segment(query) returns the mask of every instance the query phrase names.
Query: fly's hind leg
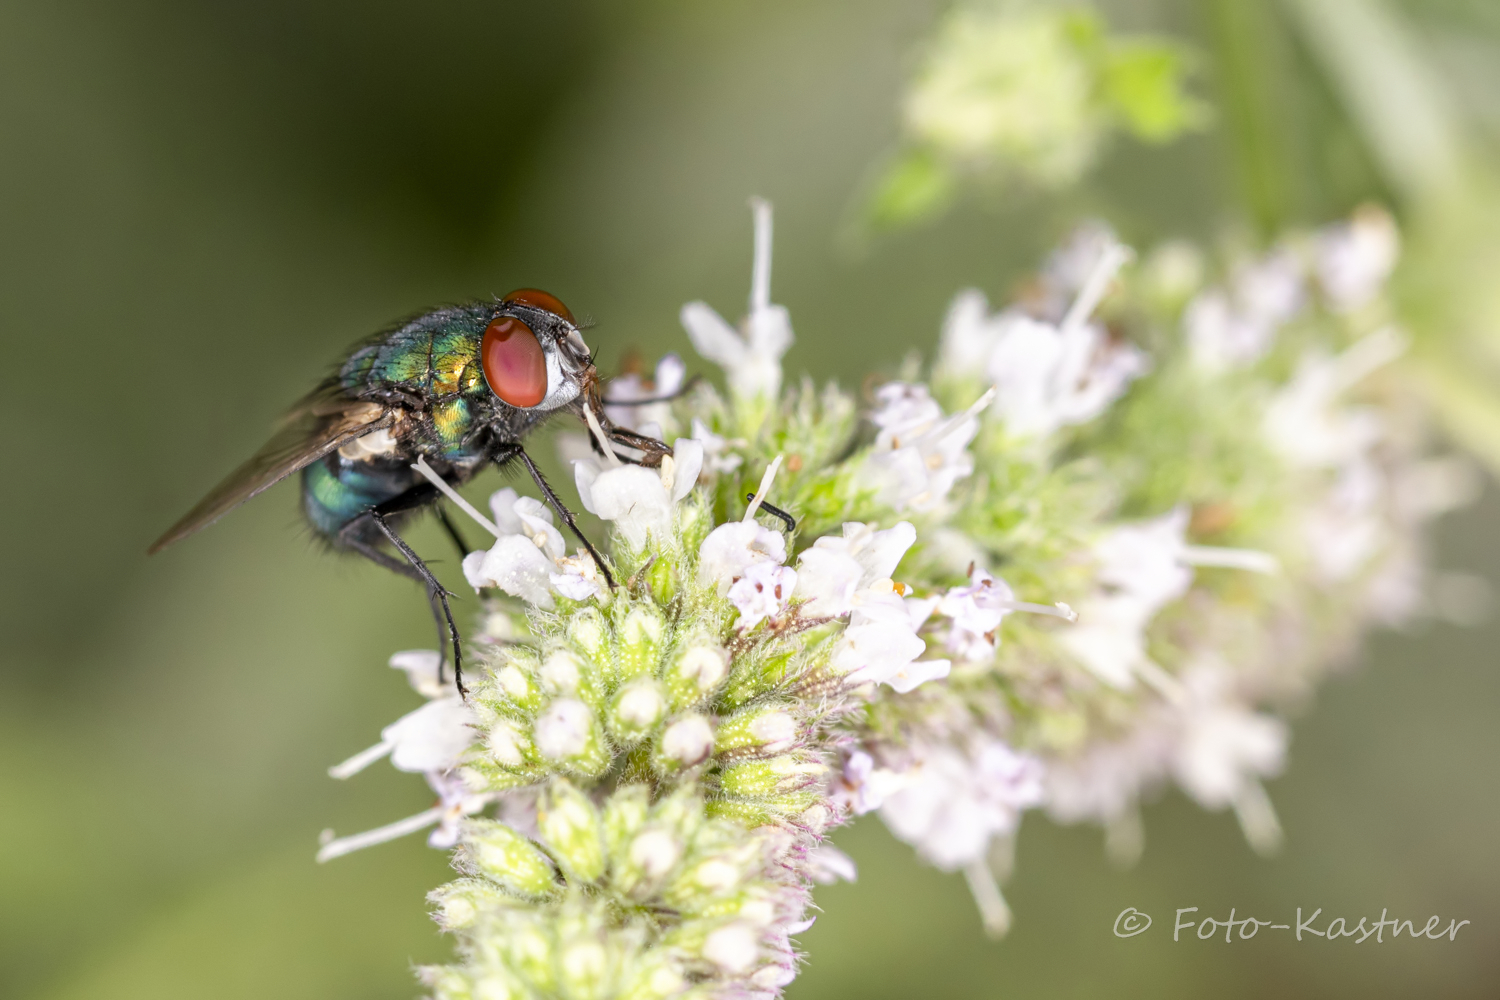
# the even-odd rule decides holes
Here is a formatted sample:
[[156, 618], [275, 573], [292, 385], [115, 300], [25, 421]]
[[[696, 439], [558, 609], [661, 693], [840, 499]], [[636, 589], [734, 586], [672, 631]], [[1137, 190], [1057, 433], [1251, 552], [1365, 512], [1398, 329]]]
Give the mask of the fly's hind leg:
[[[462, 657], [460, 636], [448, 602], [450, 594], [421, 559], [388, 523], [388, 519], [396, 514], [424, 506], [436, 500], [437, 491], [429, 485], [422, 485], [373, 507], [347, 524], [339, 533], [339, 544], [396, 573], [424, 584], [438, 630], [440, 659], [438, 673], [439, 684], [443, 681], [442, 654], [445, 646], [451, 648], [456, 685], [461, 695], [467, 695], [462, 680]], [[405, 560], [399, 560], [380, 550], [368, 537], [367, 525], [373, 525]]]

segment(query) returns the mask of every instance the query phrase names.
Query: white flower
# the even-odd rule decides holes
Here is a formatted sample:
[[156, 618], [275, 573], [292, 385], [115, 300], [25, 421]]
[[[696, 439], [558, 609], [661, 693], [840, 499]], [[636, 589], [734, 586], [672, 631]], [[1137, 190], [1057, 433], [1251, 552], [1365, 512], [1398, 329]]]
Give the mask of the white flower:
[[992, 401], [993, 393], [987, 393], [966, 411], [948, 418], [923, 385], [893, 382], [877, 390], [878, 407], [869, 415], [880, 431], [860, 474], [878, 488], [877, 500], [899, 511], [910, 508], [925, 512], [940, 507], [956, 482], [972, 473], [974, 462], [967, 448], [980, 429], [977, 415]]
[[732, 448], [744, 446], [744, 441], [730, 441], [721, 436], [714, 434], [698, 417], [692, 419], [692, 438], [702, 443], [705, 459], [705, 469], [714, 474], [733, 472], [744, 462], [743, 456], [734, 452]]
[[1250, 782], [1279, 773], [1284, 763], [1288, 735], [1285, 723], [1275, 717], [1252, 711], [1231, 698], [1229, 669], [1221, 664], [1207, 663], [1188, 669], [1182, 680], [1189, 697], [1182, 709], [1180, 737], [1171, 762], [1173, 775], [1186, 792], [1207, 809], [1220, 809], [1238, 802]]
[[[661, 358], [656, 367], [653, 380], [645, 381], [635, 374], [628, 374], [612, 379], [609, 383], [606, 394], [605, 413], [615, 425], [645, 433], [649, 427], [655, 427], [659, 433], [647, 435], [661, 438], [661, 429], [669, 427], [673, 423], [670, 402], [663, 397], [672, 397], [680, 392], [685, 382], [686, 366], [676, 354], [667, 354]], [[632, 403], [647, 399], [654, 399], [663, 401], [634, 405], [610, 405], [620, 403]]]
[[600, 578], [597, 564], [587, 550], [580, 547], [574, 557], [564, 557], [555, 561], [561, 572], [549, 573], [549, 580], [554, 590], [561, 595], [574, 601], [585, 601], [604, 594], [604, 585]]
[[1263, 357], [1273, 344], [1277, 330], [1301, 310], [1305, 298], [1301, 266], [1290, 250], [1281, 248], [1261, 259], [1238, 267], [1231, 276], [1229, 291], [1210, 289], [1197, 296], [1185, 310], [1184, 320], [1189, 346], [1195, 362], [1206, 371], [1213, 372], [1249, 365]]
[[[803, 616], [812, 618], [835, 617], [845, 614], [855, 606], [855, 592], [890, 579], [901, 559], [916, 540], [915, 527], [904, 520], [888, 529], [877, 531], [873, 526], [858, 522], [845, 522], [842, 536], [823, 536], [799, 556], [797, 586], [794, 596], [805, 601], [801, 611]], [[883, 589], [890, 592], [889, 583]]]
[[1037, 758], [1013, 750], [1002, 742], [986, 739], [970, 755], [948, 745], [920, 744], [914, 748], [915, 763], [906, 773], [907, 784], [887, 796], [881, 808], [882, 819], [897, 837], [915, 846], [926, 859], [944, 870], [955, 870], [983, 860], [992, 837], [1013, 833], [1023, 810], [1041, 803], [1043, 796], [1043, 766]]
[[1060, 642], [1085, 666], [1106, 683], [1121, 689], [1130, 688], [1138, 675], [1170, 691], [1174, 683], [1146, 655], [1145, 630], [1161, 608], [1184, 595], [1193, 584], [1193, 566], [1217, 566], [1268, 573], [1278, 570], [1276, 560], [1264, 552], [1188, 545], [1185, 537], [1190, 515], [1185, 506], [1149, 521], [1115, 526], [1095, 543], [1092, 554], [1096, 564], [1095, 589], [1078, 607], [1078, 624], [1060, 635]]
[[900, 685], [898, 690], [909, 691], [922, 681], [946, 674], [947, 663], [941, 661], [926, 667], [914, 667], [913, 662], [926, 651], [926, 643], [916, 632], [917, 626], [901, 598], [886, 581], [858, 591], [855, 595], [849, 623], [831, 653], [830, 667], [846, 676], [850, 684], [873, 682]]
[[1350, 312], [1356, 310], [1374, 298], [1395, 266], [1400, 250], [1398, 230], [1389, 213], [1377, 206], [1367, 205], [1357, 210], [1349, 222], [1327, 227], [1320, 231], [1315, 240], [1315, 260], [1319, 282], [1332, 307], [1338, 312]]
[[978, 371], [997, 388], [995, 403], [991, 411], [1016, 438], [1044, 439], [1062, 427], [1088, 422], [1102, 413], [1147, 366], [1146, 356], [1133, 346], [1112, 343], [1104, 330], [1087, 319], [1108, 289], [1116, 271], [1129, 256], [1128, 249], [1118, 244], [1108, 244], [1064, 319], [1056, 326], [1014, 312], [987, 317], [985, 299], [975, 291], [957, 297], [945, 323], [939, 368], [948, 377], [970, 381]]
[[486, 587], [497, 587], [543, 609], [551, 609], [554, 603], [549, 590], [550, 578], [564, 552], [563, 538], [553, 523], [551, 510], [533, 498], [518, 496], [515, 490], [508, 487], [493, 493], [489, 501], [494, 520], [493, 527], [499, 531], [495, 544], [489, 549], [470, 553], [462, 562], [465, 577], [476, 590]]
[[[947, 648], [961, 659], [972, 662], [984, 662], [992, 657], [999, 644], [998, 630], [1005, 615], [1019, 610], [1075, 620], [1076, 616], [1066, 605], [1047, 606], [1014, 600], [1013, 592], [1005, 582], [992, 576], [975, 565], [969, 567], [970, 585], [951, 589], [944, 595], [926, 606], [953, 620], [947, 638]], [[922, 609], [924, 619], [927, 611]]]
[[732, 394], [737, 398], [750, 400], [761, 397], [775, 399], [779, 393], [782, 375], [780, 360], [794, 339], [787, 310], [770, 302], [770, 278], [772, 221], [770, 204], [756, 198], [752, 203], [755, 217], [755, 251], [749, 312], [738, 332], [704, 302], [687, 303], [681, 311], [680, 319], [698, 353], [724, 367]]
[[741, 614], [735, 626], [741, 631], [748, 631], [765, 618], [774, 618], [786, 607], [797, 581], [797, 572], [789, 567], [765, 561], [751, 564], [740, 579], [730, 586], [727, 596]]
[[704, 540], [700, 547], [699, 562], [699, 576], [701, 583], [715, 583], [721, 595], [726, 595], [733, 582], [741, 578], [752, 565], [764, 562], [779, 566], [786, 558], [785, 537], [780, 533], [763, 527], [753, 521], [736, 521], [718, 525]]
[[629, 544], [638, 548], [644, 546], [651, 535], [663, 540], [670, 534], [675, 505], [693, 489], [702, 465], [703, 450], [700, 442], [679, 438], [674, 444], [674, 454], [664, 459], [659, 470], [631, 464], [620, 464], [605, 468], [592, 459], [577, 460], [574, 465], [576, 485], [585, 509], [605, 520], [612, 521]]
[[947, 642], [948, 649], [962, 660], [982, 663], [993, 656], [999, 643], [998, 630], [1004, 616], [1015, 610], [1013, 591], [1006, 583], [975, 567], [971, 572], [969, 586], [950, 589], [938, 602], [936, 611], [953, 620]]
[[440, 684], [436, 681], [442, 658], [435, 651], [415, 650], [393, 654], [389, 665], [406, 672], [411, 686], [431, 700], [383, 729], [380, 742], [328, 770], [332, 778], [347, 779], [388, 754], [398, 770], [422, 773], [439, 798], [439, 804], [422, 813], [364, 833], [336, 840], [328, 830], [317, 858], [321, 862], [438, 824], [428, 841], [434, 847], [450, 847], [457, 842], [459, 819], [483, 809], [495, 795], [471, 791], [454, 768], [477, 738], [477, 720], [468, 704], [462, 700], [452, 682]]
[[1337, 408], [1339, 397], [1374, 371], [1397, 358], [1405, 349], [1405, 339], [1393, 329], [1385, 328], [1364, 337], [1333, 358], [1313, 351], [1303, 357], [1292, 379], [1278, 393], [1267, 407], [1264, 430], [1271, 444], [1288, 460], [1300, 465], [1332, 467], [1360, 458], [1380, 435], [1380, 421], [1373, 411], [1352, 407]]
[[1060, 823], [1073, 823], [1086, 820], [1108, 823], [1128, 814], [1145, 790], [1160, 781], [1167, 771], [1173, 750], [1172, 734], [1160, 725], [1136, 726], [1122, 739], [1095, 742], [1070, 757], [1048, 761], [1045, 781], [1047, 813]]

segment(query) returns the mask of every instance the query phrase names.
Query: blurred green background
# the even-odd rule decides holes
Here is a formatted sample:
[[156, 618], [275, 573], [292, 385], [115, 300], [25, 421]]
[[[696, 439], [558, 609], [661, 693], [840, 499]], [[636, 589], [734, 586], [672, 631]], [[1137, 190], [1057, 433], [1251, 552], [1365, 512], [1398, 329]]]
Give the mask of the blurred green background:
[[[425, 605], [408, 582], [316, 551], [298, 522], [293, 488], [280, 488], [190, 541], [148, 562], [145, 545], [262, 440], [277, 412], [314, 382], [343, 347], [393, 318], [434, 303], [540, 285], [598, 323], [588, 337], [610, 372], [629, 351], [686, 350], [675, 312], [692, 297], [737, 316], [748, 290], [750, 194], [769, 196], [778, 210], [774, 297], [789, 307], [799, 337], [787, 367], [852, 384], [933, 343], [947, 298], [969, 284], [1001, 297], [1081, 215], [1104, 214], [1133, 242], [1330, 220], [1365, 199], [1396, 197], [1284, 9], [1250, 0], [1129, 0], [1104, 7], [1113, 24], [1175, 32], [1198, 44], [1216, 127], [1162, 149], [1119, 143], [1092, 178], [1070, 193], [963, 203], [941, 221], [851, 249], [841, 238], [854, 194], [896, 137], [898, 99], [916, 42], [943, 8], [925, 0], [352, 3], [36, 0], [0, 3], [0, 242], [5, 572], [0, 575], [0, 996], [23, 998], [406, 998], [418, 993], [408, 965], [446, 954], [421, 897], [446, 877], [445, 856], [412, 839], [319, 867], [312, 860], [320, 828], [351, 832], [426, 808], [425, 786], [382, 765], [343, 785], [323, 774], [416, 701], [385, 657], [433, 641]], [[802, 941], [811, 958], [791, 997], [1496, 997], [1500, 988], [1500, 701], [1495, 625], [1381, 636], [1298, 717], [1288, 775], [1270, 785], [1289, 838], [1280, 858], [1253, 857], [1228, 815], [1203, 814], [1174, 794], [1147, 810], [1147, 854], [1130, 873], [1107, 866], [1098, 833], [1027, 817], [1010, 894], [1018, 924], [1004, 943], [985, 941], [961, 880], [922, 867], [870, 817], [836, 838], [861, 864], [860, 882], [819, 890], [822, 917]], [[1456, 942], [1170, 942], [1173, 909], [1286, 920], [1294, 911], [1470, 919]], [[1493, 493], [1439, 530], [1443, 565], [1500, 579], [1500, 500]], [[1428, 35], [1479, 44], [1500, 34], [1500, 4], [1446, 0], [1407, 8]], [[1455, 57], [1477, 109], [1500, 107], [1491, 65]], [[1115, 914], [1130, 905], [1153, 915], [1155, 927], [1130, 941], [1111, 934]], [[421, 528], [417, 548], [441, 549], [434, 531]], [[1491, 149], [1479, 114], [1474, 148]]]

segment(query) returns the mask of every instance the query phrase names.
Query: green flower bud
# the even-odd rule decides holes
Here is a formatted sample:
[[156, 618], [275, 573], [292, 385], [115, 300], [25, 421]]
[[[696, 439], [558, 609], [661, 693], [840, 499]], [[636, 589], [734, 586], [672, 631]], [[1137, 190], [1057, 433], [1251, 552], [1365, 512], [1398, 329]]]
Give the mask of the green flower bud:
[[619, 691], [611, 701], [606, 721], [609, 732], [621, 743], [627, 745], [637, 742], [651, 733], [662, 720], [666, 712], [666, 699], [659, 683], [650, 679], [642, 679], [630, 684]]
[[664, 625], [661, 617], [656, 611], [644, 605], [636, 605], [626, 616], [620, 628], [619, 652], [615, 661], [616, 669], [616, 683], [625, 684], [636, 678], [654, 676], [660, 658]]
[[771, 705], [758, 707], [740, 712], [721, 722], [715, 736], [716, 750], [720, 755], [737, 753], [777, 753], [791, 748], [800, 734], [800, 727], [794, 717], [783, 707]]
[[542, 694], [533, 674], [534, 665], [518, 658], [506, 664], [494, 672], [493, 686], [505, 699], [529, 715], [535, 712], [541, 703]]
[[681, 993], [686, 985], [685, 978], [672, 959], [659, 948], [641, 955], [623, 977], [617, 995], [618, 1000], [666, 1000]]
[[568, 619], [567, 636], [574, 646], [602, 667], [614, 662], [612, 631], [598, 610], [592, 607], [586, 607], [576, 612]]
[[726, 794], [739, 797], [756, 798], [780, 795], [803, 788], [822, 777], [827, 770], [821, 763], [809, 760], [800, 760], [793, 755], [787, 754], [764, 760], [746, 762], [726, 767], [719, 774], [720, 787]]
[[507, 927], [500, 940], [505, 963], [526, 979], [533, 988], [532, 994], [555, 995], [557, 987], [555, 965], [556, 950], [550, 933], [534, 920], [518, 921]]
[[602, 943], [595, 936], [572, 941], [562, 948], [559, 958], [559, 977], [563, 996], [585, 999], [605, 996], [610, 992], [609, 987], [610, 956]]
[[550, 786], [539, 805], [537, 815], [538, 827], [545, 843], [571, 881], [595, 882], [602, 877], [605, 869], [605, 854], [604, 837], [600, 815], [593, 803], [580, 791], [564, 779], [557, 779]]
[[650, 807], [649, 803], [650, 791], [648, 786], [637, 784], [619, 786], [604, 803], [603, 824], [608, 850], [617, 867], [622, 862], [627, 844], [646, 823]]
[[700, 702], [722, 683], [728, 671], [728, 657], [726, 651], [715, 642], [701, 640], [681, 647], [672, 662], [665, 679], [672, 708], [676, 711]]
[[485, 744], [490, 754], [496, 762], [509, 768], [518, 768], [526, 766], [532, 762], [535, 756], [532, 741], [523, 726], [514, 720], [501, 717], [490, 727], [485, 736]]
[[453, 931], [472, 926], [483, 911], [508, 905], [512, 900], [492, 883], [483, 879], [473, 878], [463, 878], [431, 892], [427, 899], [438, 908], [436, 920], [444, 930]]
[[557, 889], [552, 863], [544, 853], [528, 839], [505, 824], [490, 820], [472, 819], [467, 822], [464, 841], [464, 851], [470, 863], [481, 873], [513, 892], [530, 897], [547, 896]]
[[601, 774], [608, 768], [611, 758], [605, 745], [600, 725], [589, 706], [581, 701], [570, 698], [559, 698], [552, 701], [538, 716], [533, 727], [535, 749], [542, 759], [591, 775]]
[[714, 733], [712, 723], [703, 715], [692, 714], [682, 717], [671, 723], [663, 732], [653, 755], [653, 762], [660, 771], [666, 773], [697, 765], [708, 759], [712, 753], [714, 745]]

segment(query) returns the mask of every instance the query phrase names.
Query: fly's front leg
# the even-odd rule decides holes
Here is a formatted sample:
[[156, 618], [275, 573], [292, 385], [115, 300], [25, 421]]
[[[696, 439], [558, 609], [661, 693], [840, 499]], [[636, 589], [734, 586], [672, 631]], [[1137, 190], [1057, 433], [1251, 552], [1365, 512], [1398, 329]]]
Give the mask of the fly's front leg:
[[615, 588], [616, 584], [601, 555], [577, 525], [574, 514], [561, 502], [540, 471], [519, 443], [503, 443], [496, 447], [494, 458], [496, 465], [502, 465], [513, 458], [518, 458], [522, 461], [547, 502], [558, 514], [561, 519], [589, 553], [611, 589]]

